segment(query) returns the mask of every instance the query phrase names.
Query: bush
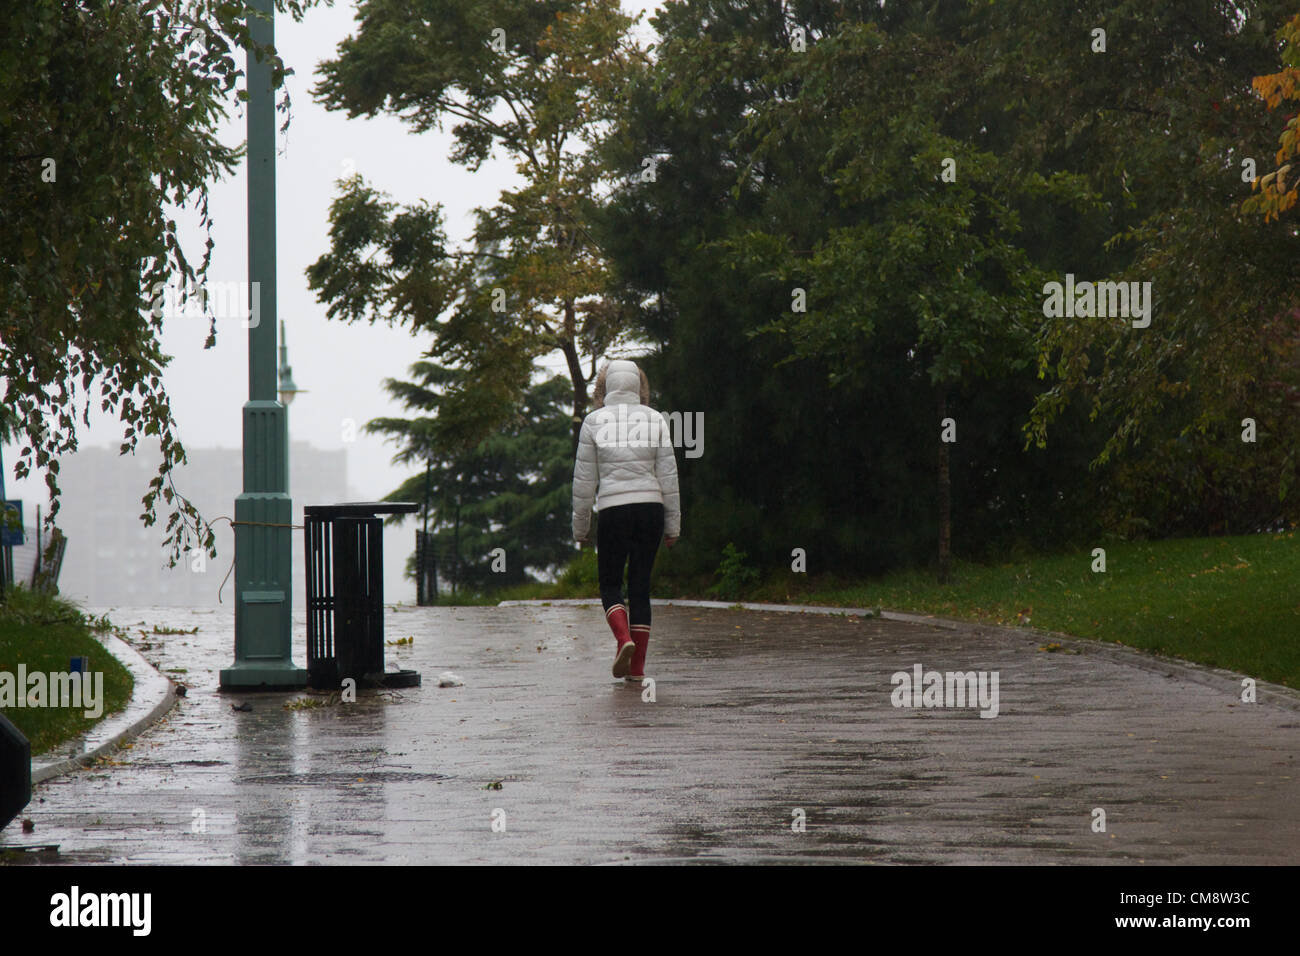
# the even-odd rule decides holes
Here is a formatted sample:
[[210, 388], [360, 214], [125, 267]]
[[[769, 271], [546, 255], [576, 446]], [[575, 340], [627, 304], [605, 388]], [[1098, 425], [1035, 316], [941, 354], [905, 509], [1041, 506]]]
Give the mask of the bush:
[[597, 556], [594, 548], [586, 548], [576, 554], [559, 577], [556, 587], [557, 597], [589, 597], [598, 593], [599, 589]]
[[757, 582], [759, 577], [759, 572], [745, 563], [748, 553], [738, 550], [730, 541], [723, 549], [723, 557], [715, 574], [720, 580], [707, 591], [710, 596], [728, 600], [738, 598], [744, 590]]

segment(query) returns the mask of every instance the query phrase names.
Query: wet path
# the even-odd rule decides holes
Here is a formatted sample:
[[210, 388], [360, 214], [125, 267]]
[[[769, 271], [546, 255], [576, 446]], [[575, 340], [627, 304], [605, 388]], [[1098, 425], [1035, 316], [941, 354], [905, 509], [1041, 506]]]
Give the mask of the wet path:
[[[1267, 704], [1245, 705], [1228, 689], [1124, 665], [1101, 654], [1043, 653], [1041, 637], [838, 617], [684, 608], [656, 608], [648, 673], [657, 679], [654, 703], [608, 676], [612, 645], [598, 607], [404, 608], [386, 614], [389, 641], [412, 636], [412, 645], [387, 647], [388, 662], [423, 672], [422, 688], [362, 695], [355, 705], [308, 694], [219, 695], [216, 672], [231, 663], [231, 613], [164, 608], [111, 610], [151, 660], [191, 688], [170, 716], [104, 765], [42, 783], [27, 814], [37, 823], [34, 835], [5, 832], [7, 842], [60, 843], [64, 860], [163, 863], [645, 862], [663, 860], [930, 863], [1300, 863], [1300, 712]], [[890, 676], [920, 663], [926, 670], [999, 672], [1000, 713], [983, 720], [975, 709], [895, 709]], [[200, 629], [196, 635], [140, 638], [155, 625]], [[436, 677], [450, 668], [466, 685], [440, 689]], [[1106, 812], [1106, 832], [1092, 832], [1095, 807]], [[302, 699], [322, 706], [285, 707]]]

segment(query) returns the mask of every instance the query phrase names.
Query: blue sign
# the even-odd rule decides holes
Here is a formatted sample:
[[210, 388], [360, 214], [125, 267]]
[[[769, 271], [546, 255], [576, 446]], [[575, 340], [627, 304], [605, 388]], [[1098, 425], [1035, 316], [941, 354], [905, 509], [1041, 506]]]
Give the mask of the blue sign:
[[21, 500], [4, 500], [3, 519], [0, 523], [0, 546], [10, 547], [23, 545], [25, 542]]

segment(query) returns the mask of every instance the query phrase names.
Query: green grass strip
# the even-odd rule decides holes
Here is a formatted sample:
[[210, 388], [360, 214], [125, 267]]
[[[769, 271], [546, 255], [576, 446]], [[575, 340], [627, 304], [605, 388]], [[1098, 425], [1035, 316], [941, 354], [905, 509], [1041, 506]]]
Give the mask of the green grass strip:
[[19, 663], [24, 665], [27, 672], [60, 673], [69, 671], [72, 657], [90, 657], [90, 673], [103, 672], [103, 710], [98, 719], [86, 718], [83, 708], [61, 707], [6, 707], [0, 709], [31, 741], [33, 755], [48, 753], [72, 738], [84, 733], [101, 720], [124, 709], [130, 698], [134, 682], [128, 670], [107, 652], [93, 636], [92, 623], [77, 607], [57, 597], [15, 588], [7, 591], [6, 600], [0, 607], [0, 670], [17, 676]]

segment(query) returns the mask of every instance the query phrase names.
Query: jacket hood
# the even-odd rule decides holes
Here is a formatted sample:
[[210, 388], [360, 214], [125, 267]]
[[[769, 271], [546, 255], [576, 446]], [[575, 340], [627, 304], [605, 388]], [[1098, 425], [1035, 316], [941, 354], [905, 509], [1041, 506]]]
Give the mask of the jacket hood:
[[616, 360], [608, 363], [597, 380], [594, 396], [594, 403], [597, 408], [607, 406], [625, 404], [648, 404], [648, 383], [643, 373], [634, 362], [627, 360]]

